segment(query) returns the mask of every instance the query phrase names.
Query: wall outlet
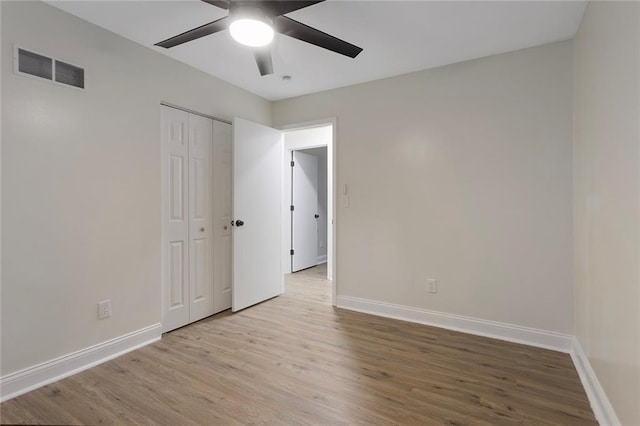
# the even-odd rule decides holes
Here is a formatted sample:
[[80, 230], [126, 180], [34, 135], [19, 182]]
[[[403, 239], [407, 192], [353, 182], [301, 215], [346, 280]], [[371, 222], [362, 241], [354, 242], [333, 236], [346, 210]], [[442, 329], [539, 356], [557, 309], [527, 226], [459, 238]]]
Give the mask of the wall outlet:
[[437, 280], [433, 279], [428, 279], [427, 282], [427, 292], [429, 293], [433, 293], [433, 294], [437, 293]]
[[109, 299], [99, 302], [98, 303], [98, 319], [102, 320], [103, 319], [107, 319], [105, 318], [111, 317], [111, 300]]

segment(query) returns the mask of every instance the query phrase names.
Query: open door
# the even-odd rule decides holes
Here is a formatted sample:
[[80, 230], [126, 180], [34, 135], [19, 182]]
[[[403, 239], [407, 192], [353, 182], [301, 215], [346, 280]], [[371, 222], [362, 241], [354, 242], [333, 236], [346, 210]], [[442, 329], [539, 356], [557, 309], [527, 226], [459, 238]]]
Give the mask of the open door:
[[236, 117], [233, 123], [233, 260], [232, 311], [235, 312], [279, 295], [283, 292], [283, 276], [281, 256], [282, 238], [282, 188], [283, 136], [280, 131]]
[[293, 207], [292, 214], [292, 273], [317, 265], [318, 255], [318, 175], [318, 157], [298, 151], [292, 151], [292, 203]]

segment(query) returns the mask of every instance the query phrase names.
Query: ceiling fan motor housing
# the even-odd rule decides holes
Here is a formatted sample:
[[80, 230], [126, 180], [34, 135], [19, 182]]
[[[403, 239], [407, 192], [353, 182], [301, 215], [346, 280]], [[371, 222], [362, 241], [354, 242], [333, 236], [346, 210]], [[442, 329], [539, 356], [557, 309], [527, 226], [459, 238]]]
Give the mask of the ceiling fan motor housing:
[[264, 22], [268, 25], [273, 28], [273, 16], [269, 15], [265, 10], [255, 6], [247, 6], [241, 4], [230, 8], [229, 15], [230, 19], [233, 21], [240, 19], [252, 19]]

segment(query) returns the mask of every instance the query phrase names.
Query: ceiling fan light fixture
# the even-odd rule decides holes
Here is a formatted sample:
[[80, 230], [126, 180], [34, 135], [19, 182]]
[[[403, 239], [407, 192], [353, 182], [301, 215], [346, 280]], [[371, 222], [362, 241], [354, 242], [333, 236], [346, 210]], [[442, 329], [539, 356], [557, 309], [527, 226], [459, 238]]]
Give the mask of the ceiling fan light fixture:
[[252, 47], [259, 47], [268, 45], [273, 40], [274, 34], [273, 28], [267, 23], [261, 20], [252, 18], [244, 18], [242, 19], [238, 19], [232, 22], [229, 28], [231, 35], [238, 43]]

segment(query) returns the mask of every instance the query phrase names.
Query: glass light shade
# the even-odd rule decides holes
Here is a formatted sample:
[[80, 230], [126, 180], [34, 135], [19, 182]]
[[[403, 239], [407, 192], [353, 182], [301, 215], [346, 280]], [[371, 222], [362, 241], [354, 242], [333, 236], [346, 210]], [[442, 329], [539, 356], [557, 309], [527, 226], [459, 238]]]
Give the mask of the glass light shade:
[[267, 23], [254, 19], [238, 19], [231, 23], [229, 28], [232, 37], [241, 44], [253, 47], [258, 47], [267, 45], [272, 41], [274, 34], [273, 30]]

